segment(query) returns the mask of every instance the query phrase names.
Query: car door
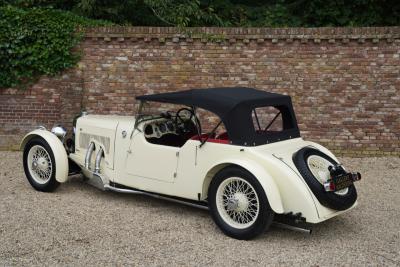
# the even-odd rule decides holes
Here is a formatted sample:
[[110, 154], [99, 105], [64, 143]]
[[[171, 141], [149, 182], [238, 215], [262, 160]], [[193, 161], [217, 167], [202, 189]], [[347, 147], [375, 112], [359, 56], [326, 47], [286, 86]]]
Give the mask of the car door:
[[145, 138], [142, 132], [137, 132], [132, 138], [126, 161], [125, 169], [128, 175], [132, 177], [132, 179], [138, 178], [153, 179], [165, 182], [173, 182], [176, 175], [178, 161], [178, 157], [180, 148], [176, 147], [162, 145], [149, 143]]

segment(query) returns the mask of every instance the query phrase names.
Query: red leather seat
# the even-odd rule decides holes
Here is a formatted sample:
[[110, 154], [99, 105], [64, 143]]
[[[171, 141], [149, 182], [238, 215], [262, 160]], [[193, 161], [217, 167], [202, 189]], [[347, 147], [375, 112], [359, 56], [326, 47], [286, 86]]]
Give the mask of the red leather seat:
[[[229, 144], [230, 142], [230, 140], [228, 140], [228, 136], [227, 136], [226, 132], [220, 135], [216, 138], [208, 138], [206, 142], [218, 143], [225, 144]], [[192, 140], [199, 140], [199, 136], [197, 135], [195, 135], [190, 138]], [[201, 137], [204, 141], [205, 138], [207, 138], [208, 134], [202, 134]], [[221, 136], [222, 135], [224, 136]]]

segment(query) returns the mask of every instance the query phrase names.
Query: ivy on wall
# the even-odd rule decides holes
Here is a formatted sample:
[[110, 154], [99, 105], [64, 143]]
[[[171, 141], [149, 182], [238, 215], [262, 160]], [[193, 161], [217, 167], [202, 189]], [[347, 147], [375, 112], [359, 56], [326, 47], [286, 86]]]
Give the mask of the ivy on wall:
[[25, 9], [9, 6], [1, 6], [0, 12], [0, 88], [6, 88], [13, 87], [24, 88], [28, 85], [33, 83], [42, 75], [54, 75], [67, 68], [74, 66], [78, 61], [80, 56], [79, 51], [74, 51], [73, 49], [83, 36], [82, 30], [78, 30], [78, 26], [82, 27], [89, 26], [100, 26], [108, 23], [101, 21], [95, 21], [75, 15], [73, 13], [45, 8], [37, 8]]

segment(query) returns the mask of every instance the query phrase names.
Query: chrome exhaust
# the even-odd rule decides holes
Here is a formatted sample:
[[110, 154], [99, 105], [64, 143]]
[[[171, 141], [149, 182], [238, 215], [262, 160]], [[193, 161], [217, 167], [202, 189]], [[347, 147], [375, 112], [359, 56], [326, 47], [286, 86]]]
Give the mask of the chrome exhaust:
[[278, 222], [274, 221], [272, 225], [279, 228], [291, 230], [303, 233], [310, 234], [312, 233], [312, 229], [305, 228], [283, 223], [282, 222]]
[[302, 217], [302, 213], [298, 213], [288, 212], [290, 213], [280, 214], [275, 214], [275, 217], [273, 222], [273, 226], [275, 226], [281, 228], [292, 230], [308, 234], [312, 234], [312, 224], [306, 222], [306, 218]]
[[90, 169], [90, 160], [95, 147], [95, 144], [92, 142], [91, 142], [88, 147], [85, 157], [85, 167], [86, 169]]
[[99, 151], [97, 153], [95, 163], [95, 168], [94, 172], [96, 173], [100, 173], [100, 165], [103, 154], [103, 149], [100, 147]]

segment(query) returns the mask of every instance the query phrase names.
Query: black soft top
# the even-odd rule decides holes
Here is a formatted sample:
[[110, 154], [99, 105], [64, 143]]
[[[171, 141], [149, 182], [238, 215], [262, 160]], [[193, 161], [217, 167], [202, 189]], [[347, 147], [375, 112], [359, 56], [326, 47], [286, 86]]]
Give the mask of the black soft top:
[[[252, 88], [235, 87], [195, 89], [182, 91], [139, 96], [135, 98], [138, 100], [178, 104], [194, 107], [198, 107], [212, 112], [219, 116], [227, 129], [228, 135], [233, 144], [242, 145], [258, 145], [292, 138], [300, 136], [290, 97], [285, 95], [257, 90]], [[251, 113], [256, 107], [273, 106], [280, 110], [282, 114], [283, 124], [284, 130], [273, 134], [261, 134], [257, 133], [253, 122]]]
[[265, 105], [274, 105], [278, 103], [285, 103], [290, 104], [290, 98], [289, 96], [257, 90], [250, 88], [236, 87], [238, 88], [218, 88], [196, 89], [166, 93], [139, 96], [135, 98], [140, 100], [179, 104], [190, 106], [199, 107], [210, 111], [222, 118], [226, 115], [233, 109], [239, 105], [249, 105], [253, 106], [258, 104]]

